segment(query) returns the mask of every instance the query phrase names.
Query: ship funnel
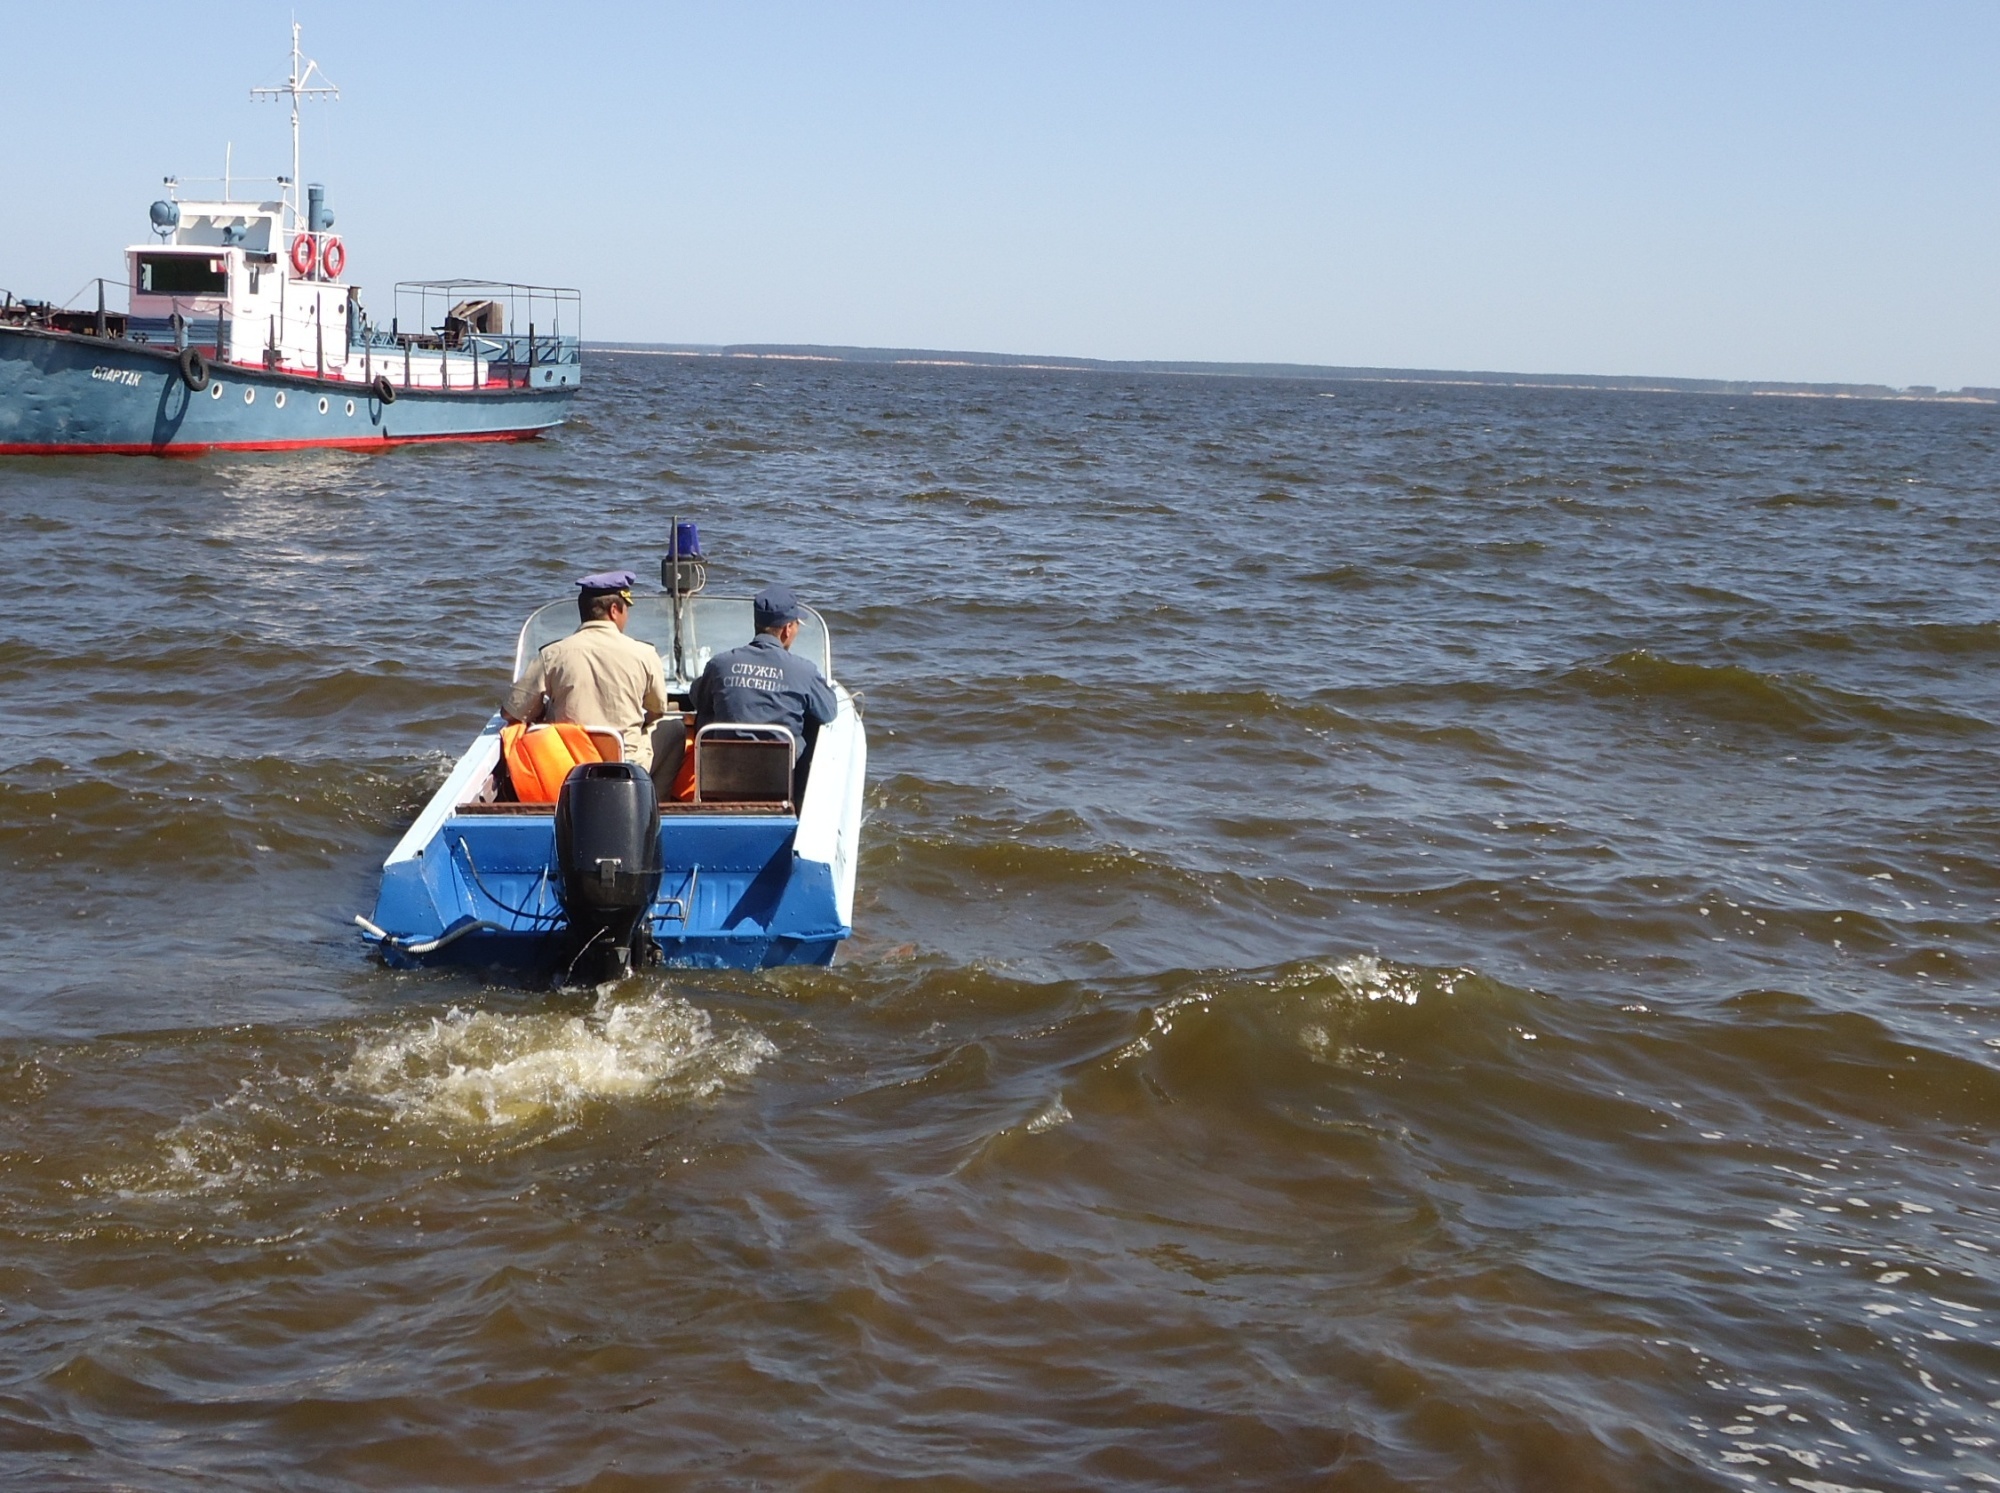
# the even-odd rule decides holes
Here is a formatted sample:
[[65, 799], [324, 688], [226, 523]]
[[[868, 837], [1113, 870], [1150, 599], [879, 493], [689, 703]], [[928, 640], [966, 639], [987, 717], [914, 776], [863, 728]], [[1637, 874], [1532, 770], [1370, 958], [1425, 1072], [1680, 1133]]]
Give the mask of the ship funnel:
[[325, 190], [322, 184], [313, 183], [308, 185], [307, 231], [314, 233], [322, 233], [331, 229], [335, 220], [333, 212], [325, 205]]

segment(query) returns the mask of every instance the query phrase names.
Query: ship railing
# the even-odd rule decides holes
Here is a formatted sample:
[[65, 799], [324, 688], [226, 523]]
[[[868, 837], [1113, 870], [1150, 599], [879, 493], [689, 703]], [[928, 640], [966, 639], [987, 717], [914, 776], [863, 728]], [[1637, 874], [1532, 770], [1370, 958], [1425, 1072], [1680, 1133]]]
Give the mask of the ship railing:
[[441, 351], [477, 355], [481, 360], [535, 366], [581, 363], [582, 339], [572, 336], [548, 336], [533, 328], [517, 334], [468, 333], [435, 329], [424, 332], [407, 332], [393, 325], [389, 328], [370, 324], [358, 326], [350, 344], [356, 352], [368, 347], [378, 352], [400, 353], [403, 348], [435, 354]]
[[219, 309], [212, 317], [173, 315], [161, 317], [130, 316], [122, 319], [125, 325], [124, 335], [131, 341], [181, 349], [192, 345], [209, 358], [226, 361], [233, 355], [233, 319]]
[[[107, 300], [107, 287], [125, 290], [124, 281], [95, 277], [85, 282], [63, 305], [17, 297], [10, 291], [0, 290], [0, 325], [31, 327], [83, 335], [117, 339], [127, 336], [128, 313], [110, 309]], [[86, 295], [94, 285], [96, 292], [96, 309], [73, 309], [75, 302]]]
[[494, 369], [496, 378], [505, 377], [505, 370], [518, 369], [524, 375], [535, 367], [581, 364], [581, 338], [540, 336], [531, 330], [527, 333], [512, 335], [470, 334], [463, 344]]
[[568, 336], [557, 338], [544, 336], [534, 329], [519, 335], [462, 334], [448, 337], [435, 332], [414, 333], [370, 327], [359, 332], [350, 343], [350, 359], [358, 356], [396, 382], [409, 382], [405, 370], [413, 365], [429, 372], [441, 372], [440, 384], [462, 382], [465, 387], [508, 388], [532, 386], [536, 369], [582, 364], [581, 339]]

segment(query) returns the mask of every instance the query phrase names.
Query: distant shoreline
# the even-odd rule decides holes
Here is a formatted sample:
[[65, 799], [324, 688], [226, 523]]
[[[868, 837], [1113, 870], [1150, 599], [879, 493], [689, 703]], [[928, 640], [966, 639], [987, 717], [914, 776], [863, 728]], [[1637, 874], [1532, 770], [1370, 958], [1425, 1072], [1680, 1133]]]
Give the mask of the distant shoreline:
[[1885, 385], [1703, 379], [1574, 374], [1544, 374], [1263, 363], [1104, 360], [1072, 357], [911, 349], [769, 344], [712, 345], [590, 341], [585, 346], [592, 351], [752, 360], [1013, 369], [1028, 371], [1168, 374], [1190, 376], [1287, 379], [1312, 382], [1349, 382], [1862, 400], [1976, 404], [2000, 404], [2000, 388], [1972, 387], [1948, 391], [1926, 386], [1899, 388]]

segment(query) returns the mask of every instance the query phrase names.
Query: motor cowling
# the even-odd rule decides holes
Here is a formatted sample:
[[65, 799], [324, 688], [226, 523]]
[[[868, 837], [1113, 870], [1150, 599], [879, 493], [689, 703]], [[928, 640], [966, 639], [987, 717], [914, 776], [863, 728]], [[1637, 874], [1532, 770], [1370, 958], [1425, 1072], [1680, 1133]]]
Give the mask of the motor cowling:
[[568, 921], [568, 978], [592, 984], [619, 977], [646, 961], [651, 950], [650, 913], [662, 879], [659, 808], [652, 779], [645, 770], [630, 762], [584, 763], [570, 770], [559, 791], [554, 820], [558, 896]]

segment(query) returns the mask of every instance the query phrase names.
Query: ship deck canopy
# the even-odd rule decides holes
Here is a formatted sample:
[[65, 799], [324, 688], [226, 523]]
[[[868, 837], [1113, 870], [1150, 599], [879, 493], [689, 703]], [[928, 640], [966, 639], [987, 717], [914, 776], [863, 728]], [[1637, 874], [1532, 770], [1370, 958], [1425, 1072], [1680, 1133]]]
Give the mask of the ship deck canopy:
[[581, 346], [581, 292], [577, 289], [463, 278], [402, 281], [395, 284], [395, 325], [407, 335], [439, 337], [452, 346], [467, 336], [526, 336], [531, 334], [548, 348]]

